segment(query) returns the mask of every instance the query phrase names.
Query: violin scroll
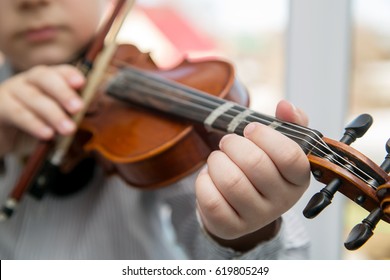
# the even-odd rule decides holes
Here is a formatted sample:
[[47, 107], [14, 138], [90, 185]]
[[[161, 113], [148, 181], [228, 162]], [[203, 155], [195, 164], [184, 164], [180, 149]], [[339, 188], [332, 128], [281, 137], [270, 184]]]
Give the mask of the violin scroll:
[[[339, 189], [342, 183], [340, 179], [335, 178], [325, 187], [319, 192], [314, 195], [307, 205], [303, 211], [304, 216], [307, 218], [313, 218], [316, 216], [330, 204], [335, 194]], [[367, 114], [362, 114], [352, 121], [350, 124], [346, 126], [344, 134], [340, 141], [342, 143], [349, 145], [355, 141], [358, 138], [362, 137], [368, 130], [372, 126], [373, 120], [371, 116]], [[328, 159], [331, 161], [337, 160], [333, 154], [327, 154]], [[314, 174], [315, 176], [320, 177], [320, 171], [317, 170]]]
[[387, 155], [384, 161], [380, 167], [363, 155], [349, 146], [357, 138], [362, 137], [372, 124], [372, 119], [370, 115], [365, 114], [358, 117], [347, 126], [344, 135], [339, 142], [329, 139], [324, 138], [324, 141], [330, 149], [321, 149], [323, 153], [308, 156], [310, 161], [314, 177], [319, 181], [327, 184], [322, 190], [313, 196], [303, 211], [304, 216], [308, 218], [313, 218], [316, 216], [330, 204], [333, 197], [338, 190], [350, 199], [368, 211], [369, 215], [359, 224], [353, 228], [344, 244], [348, 250], [355, 250], [359, 248], [373, 235], [373, 231], [380, 220], [390, 223], [390, 186], [388, 173], [390, 172], [390, 139], [386, 145]]

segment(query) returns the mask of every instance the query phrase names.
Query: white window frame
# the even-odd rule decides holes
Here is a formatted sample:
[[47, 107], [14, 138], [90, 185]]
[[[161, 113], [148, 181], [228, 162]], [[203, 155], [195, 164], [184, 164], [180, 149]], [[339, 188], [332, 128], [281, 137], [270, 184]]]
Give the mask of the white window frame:
[[[328, 137], [336, 140], [340, 139], [344, 130], [344, 126], [349, 107], [348, 100], [350, 76], [351, 12], [350, 0], [290, 0], [290, 14], [287, 28], [286, 49], [286, 98], [305, 111], [310, 119], [309, 127], [317, 129]], [[344, 204], [345, 200], [343, 196], [338, 193], [331, 204], [313, 220], [303, 219], [312, 240], [311, 259], [341, 259], [343, 255], [343, 234]], [[309, 190], [294, 208], [298, 211], [302, 211], [309, 199], [324, 186], [313, 179]]]

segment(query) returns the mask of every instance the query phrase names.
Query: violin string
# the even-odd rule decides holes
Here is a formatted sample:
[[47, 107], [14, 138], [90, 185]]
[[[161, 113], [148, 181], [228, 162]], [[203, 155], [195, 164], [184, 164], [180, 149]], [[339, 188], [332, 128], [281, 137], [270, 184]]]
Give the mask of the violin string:
[[[285, 131], [284, 132], [280, 132], [291, 139], [296, 139], [305, 143], [311, 146], [311, 150], [312, 154], [322, 158], [328, 154], [322, 149], [321, 149], [307, 140], [304, 137], [300, 137], [295, 134], [289, 133]], [[348, 170], [353, 174], [364, 182], [368, 184], [368, 181], [359, 174], [352, 169], [352, 170], [346, 166], [351, 164], [347, 160], [343, 160], [348, 164], [346, 165], [338, 160], [338, 158], [342, 159], [338, 154], [327, 148], [332, 154], [336, 154], [336, 158], [332, 158], [333, 162], [344, 168]], [[189, 101], [178, 99], [174, 101], [191, 108], [196, 107], [205, 110], [205, 108], [197, 104], [194, 104]], [[241, 123], [246, 125], [253, 121], [258, 121], [264, 119], [260, 119], [255, 116], [251, 115], [247, 117], [252, 119], [250, 120], [245, 120]], [[225, 112], [221, 117], [228, 117], [231, 121], [234, 117], [234, 115], [230, 115]], [[364, 171], [359, 169], [359, 171], [369, 177]], [[297, 131], [291, 129], [287, 127], [286, 129], [295, 132]], [[306, 136], [312, 137], [308, 134], [300, 133]], [[272, 123], [266, 120], [265, 122], [269, 124]], [[206, 109], [209, 114], [211, 111]], [[316, 142], [321, 144], [321, 142], [317, 141]], [[240, 112], [237, 109], [236, 112]], [[177, 100], [181, 100], [179, 102]]]
[[[157, 97], [161, 98], [165, 97], [159, 93], [162, 91], [169, 94], [175, 97], [179, 96], [179, 97], [183, 95], [183, 88], [179, 88], [177, 94], [172, 90], [174, 85], [169, 84], [164, 80], [160, 80], [156, 85]], [[199, 96], [195, 96], [195, 100], [199, 100], [204, 103], [211, 105], [207, 108], [201, 105], [200, 109], [205, 110], [209, 109], [212, 111], [225, 102], [227, 100], [220, 100], [216, 97], [203, 94]], [[141, 84], [142, 87], [138, 88], [138, 90], [144, 89], [144, 86], [147, 85], [147, 87], [151, 89], [152, 85], [150, 82], [151, 81], [150, 77], [144, 77], [145, 75], [140, 72], [139, 74], [143, 80], [145, 84]], [[320, 141], [313, 139], [323, 146], [324, 148], [328, 149], [329, 152], [333, 152], [319, 136], [315, 133], [314, 133]], [[313, 133], [313, 131], [305, 127], [296, 125], [291, 123], [292, 126], [300, 129], [309, 131], [309, 132]], [[243, 111], [248, 109], [237, 104], [234, 105]], [[237, 114], [242, 112], [237, 110], [233, 108], [230, 110]], [[188, 102], [192, 107], [199, 106], [193, 102]], [[259, 118], [252, 115], [250, 115], [255, 121], [259, 121]], [[230, 116], [226, 113], [223, 115], [232, 118], [235, 116]], [[168, 88], [163, 88], [161, 85], [166, 84]], [[305, 134], [296, 130], [290, 129], [294, 132], [298, 132], [303, 134]], [[267, 124], [271, 123], [270, 121], [266, 120]], [[178, 98], [175, 100], [179, 100], [184, 98]], [[207, 114], [210, 114], [210, 111], [207, 111]], [[134, 81], [132, 81], [132, 82], [134, 86]], [[193, 97], [191, 93], [191, 99]], [[139, 82], [138, 78], [136, 81]], [[310, 135], [305, 135], [310, 137]], [[214, 100], [211, 98], [214, 97]]]
[[[169, 94], [170, 95], [175, 94], [173, 90], [174, 86], [170, 83], [169, 83], [165, 80], [160, 80], [160, 77], [155, 77], [159, 79], [156, 84], [156, 88], [157, 92], [161, 92], [162, 91]], [[340, 158], [349, 165], [350, 165], [350, 163], [336, 153], [327, 146], [322, 140], [322, 138], [320, 142], [314, 139], [315, 141], [319, 143], [330, 152], [336, 156], [336, 157]], [[220, 104], [219, 102], [214, 102], [217, 100], [213, 100], [207, 95], [201, 94], [202, 101], [206, 101], [206, 103], [211, 103], [209, 102]], [[146, 79], [144, 74], [140, 72], [139, 74], [141, 79], [145, 78], [144, 82], [148, 85], [149, 89], [150, 88], [152, 87], [150, 83], [151, 79], [150, 78], [152, 77], [146, 77]], [[174, 95], [174, 97], [178, 96], [183, 95], [183, 88], [179, 88], [178, 94]], [[335, 162], [342, 166], [346, 168], [343, 163], [339, 161], [334, 159]], [[306, 140], [302, 138], [299, 138], [307, 142], [309, 145], [314, 146]], [[165, 84], [168, 88], [168, 90], [160, 85]], [[197, 104], [189, 103], [193, 108]], [[211, 104], [214, 105], [210, 108], [215, 109], [215, 104]], [[323, 151], [319, 150], [325, 155], [327, 154]], [[258, 121], [258, 119], [251, 116], [253, 118], [257, 121]], [[366, 173], [364, 171], [360, 170], [362, 173]], [[368, 177], [371, 177], [367, 174], [364, 174]], [[291, 130], [295, 133], [297, 131]], [[313, 148], [318, 149], [317, 147], [313, 147]], [[137, 79], [137, 82], [139, 82], [139, 79]], [[205, 109], [203, 106], [201, 109]], [[312, 132], [312, 131], [308, 129], [308, 131]], [[298, 126], [296, 127], [303, 128], [299, 126]], [[161, 97], [161, 93], [159, 96]], [[191, 94], [191, 98], [193, 97]], [[291, 133], [290, 136], [292, 136]], [[311, 137], [310, 134], [309, 137]]]
[[[143, 85], [147, 87], [151, 87], [150, 82], [153, 78], [156, 82], [155, 86], [157, 91], [162, 91], [171, 95], [179, 96], [179, 98], [183, 95], [183, 91], [188, 91], [189, 95], [193, 100], [200, 101], [202, 104], [209, 105], [210, 110], [215, 110], [217, 107], [222, 105], [227, 102], [227, 101], [212, 95], [203, 93], [191, 88], [176, 84], [149, 73], [145, 74], [139, 70], [134, 69], [134, 73], [140, 76], [136, 77], [135, 81], [140, 82], [138, 78], [143, 80]], [[328, 148], [326, 144], [316, 132], [308, 128], [291, 123], [288, 123], [294, 127], [298, 130], [304, 130], [311, 133], [315, 134], [317, 139], [322, 142], [324, 148]], [[249, 109], [237, 104], [234, 106], [243, 111]], [[265, 119], [266, 117], [271, 118], [270, 116], [262, 115], [259, 113], [253, 111], [253, 113], [260, 115]], [[237, 111], [237, 109], [231, 108], [234, 113], [241, 113], [241, 111]], [[166, 89], [160, 86], [166, 84]], [[133, 68], [129, 71], [133, 72]], [[273, 122], [277, 119], [273, 118]], [[333, 152], [330, 149], [329, 152]], [[280, 121], [282, 123], [286, 122]]]
[[[288, 123], [297, 130], [290, 129], [289, 127], [284, 127], [285, 129], [300, 133], [310, 138], [316, 142], [326, 150], [332, 155], [335, 156], [334, 161], [344, 168], [348, 168], [344, 164], [336, 159], [338, 158], [349, 166], [351, 163], [331, 149], [316, 132], [308, 128], [294, 124], [295, 123]], [[197, 92], [197, 90], [190, 88], [188, 88], [191, 94], [192, 99], [194, 95], [196, 100], [200, 100], [209, 104], [211, 109], [213, 110], [215, 109], [226, 101], [215, 96], [207, 94]], [[173, 89], [177, 90], [176, 96], [183, 95], [183, 88], [188, 89], [185, 87], [181, 88], [181, 86], [156, 76], [156, 87], [158, 88], [161, 83], [167, 85], [167, 90], [164, 90], [165, 93], [169, 92]], [[234, 104], [242, 111], [240, 111], [233, 109], [234, 113], [239, 113], [248, 109], [238, 104]], [[253, 119], [253, 121], [260, 121], [257, 117], [252, 114], [247, 117]], [[371, 179], [373, 179], [372, 177], [362, 170], [358, 168], [363, 174]], [[272, 118], [253, 111], [253, 113], [261, 115], [263, 117], [263, 121], [265, 117]], [[314, 146], [303, 138], [298, 139], [303, 140], [312, 146]], [[314, 139], [310, 134], [314, 134], [318, 140]], [[145, 76], [142, 72], [138, 72], [141, 77]], [[147, 77], [145, 81], [147, 84], [150, 77]], [[310, 133], [307, 134], [299, 130], [304, 130]], [[271, 121], [266, 120], [266, 123], [269, 125]], [[327, 155], [325, 151], [320, 151], [325, 155]], [[175, 91], [170, 94], [175, 94]], [[281, 122], [285, 124], [285, 122]], [[317, 147], [313, 147], [317, 149]], [[271, 120], [274, 121], [275, 119]], [[192, 103], [189, 104], [192, 105]]]
[[[161, 99], [167, 99], [169, 95], [170, 100], [175, 100], [176, 104], [180, 103], [189, 107], [204, 110], [209, 114], [218, 107], [227, 101], [211, 95], [197, 92], [196, 90], [179, 85], [177, 85], [171, 82], [151, 74], [146, 74], [138, 70], [135, 71], [126, 69], [126, 87], [129, 87], [128, 81], [130, 81], [130, 88], [139, 90], [152, 95]], [[332, 160], [340, 166], [343, 167], [369, 185], [369, 182], [360, 175], [356, 173], [353, 169], [346, 167], [353, 165], [343, 157], [331, 149], [329, 147], [318, 135], [315, 131], [309, 129], [289, 122], [288, 124], [296, 128], [295, 130], [287, 126], [283, 128], [310, 138], [315, 142], [325, 149], [325, 151], [321, 149], [304, 138], [285, 132], [280, 132], [292, 139], [297, 139], [306, 143], [312, 147], [313, 154], [319, 156], [319, 157], [327, 155], [326, 151], [334, 156]], [[230, 115], [226, 111], [222, 116], [232, 119], [238, 114], [248, 109], [235, 103], [235, 105], [233, 105], [239, 109], [230, 108], [229, 111], [237, 114], [235, 115]], [[253, 121], [262, 121], [266, 124], [271, 124], [271, 121], [268, 120], [262, 115], [253, 111], [255, 113], [264, 117], [261, 118], [252, 114], [247, 116], [253, 120], [245, 120], [241, 123], [247, 124]], [[191, 100], [183, 99], [183, 91], [191, 91]], [[356, 169], [368, 178], [373, 179], [372, 177], [358, 167], [354, 166], [354, 169]], [[145, 92], [145, 85], [148, 90], [154, 89], [154, 93], [147, 91]], [[129, 72], [138, 75], [131, 78]], [[299, 130], [305, 130], [311, 133], [306, 134]], [[319, 140], [314, 139], [311, 134], [314, 134]], [[202, 104], [197, 104], [193, 102], [195, 100]], [[163, 95], [161, 92], [168, 93]], [[282, 125], [286, 123], [281, 121]]]
[[[190, 88], [187, 89], [192, 91], [190, 96], [194, 101], [193, 95], [195, 95], [195, 100], [197, 100], [207, 104], [210, 110], [215, 110], [219, 106], [223, 104], [227, 100], [221, 100], [214, 96], [199, 94], [197, 92]], [[171, 95], [178, 96], [183, 95], [183, 88], [176, 88], [177, 92], [174, 92], [174, 85], [168, 82], [164, 79], [160, 79], [161, 78], [152, 76], [155, 80], [159, 79], [156, 84], [156, 91], [160, 92], [162, 91]], [[149, 82], [152, 80], [150, 76], [145, 77], [145, 74], [138, 70], [134, 74], [140, 75], [136, 80], [139, 84], [140, 80], [143, 81], [142, 87], [146, 85], [150, 89], [153, 85]], [[314, 139], [309, 134], [307, 135], [301, 132], [303, 134], [310, 137], [330, 152], [333, 152], [319, 136], [315, 133], [314, 133], [319, 141]], [[312, 133], [314, 132], [306, 127], [296, 125], [291, 123], [290, 125], [299, 129], [308, 131]], [[235, 106], [240, 108], [243, 111], [248, 109], [237, 104]], [[256, 117], [250, 115], [249, 117], [253, 117], [255, 122], [260, 120]], [[193, 107], [197, 105], [193, 102], [188, 103]], [[230, 109], [236, 113], [242, 112], [234, 109]], [[159, 94], [156, 96], [163, 99], [163, 96]], [[223, 115], [233, 118], [233, 117], [227, 114]], [[166, 83], [166, 88], [161, 87]], [[199, 108], [204, 110], [205, 106]], [[206, 114], [210, 114], [209, 110]], [[272, 122], [268, 121], [268, 125]], [[292, 132], [299, 132], [298, 130], [294, 131]], [[132, 68], [130, 72], [133, 72]], [[193, 93], [197, 93], [197, 94], [192, 94]], [[214, 101], [212, 98], [214, 97]], [[141, 90], [141, 88], [138, 89]]]

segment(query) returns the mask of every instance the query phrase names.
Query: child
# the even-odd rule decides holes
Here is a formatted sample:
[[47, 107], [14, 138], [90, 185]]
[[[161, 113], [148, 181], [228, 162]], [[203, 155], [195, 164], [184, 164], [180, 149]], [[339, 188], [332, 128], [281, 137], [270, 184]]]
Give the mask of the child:
[[[294, 214], [286, 213], [300, 197], [309, 184], [309, 166], [306, 156], [296, 143], [271, 129], [260, 124], [252, 123], [245, 128], [245, 137], [227, 135], [220, 141], [220, 150], [212, 153], [207, 160], [207, 168], [168, 187], [152, 191], [145, 191], [129, 187], [118, 176], [107, 177], [97, 168], [89, 185], [75, 194], [62, 198], [49, 195], [39, 202], [26, 195], [13, 217], [0, 225], [0, 258], [5, 259], [168, 259], [180, 258], [201, 259], [270, 259], [307, 258], [307, 238]], [[68, 135], [75, 131], [76, 127], [69, 116], [78, 112], [84, 105], [76, 93], [85, 84], [85, 78], [75, 67], [65, 64], [74, 61], [93, 38], [109, 0], [84, 0], [82, 9], [78, 0], [0, 0], [0, 50], [4, 55], [6, 62], [0, 70], [0, 158], [5, 158], [6, 172], [1, 178], [0, 201], [5, 201], [21, 170], [20, 158], [14, 152], [27, 134], [39, 139], [51, 139], [55, 134]], [[277, 107], [276, 117], [303, 125], [307, 123], [305, 115], [283, 100]]]

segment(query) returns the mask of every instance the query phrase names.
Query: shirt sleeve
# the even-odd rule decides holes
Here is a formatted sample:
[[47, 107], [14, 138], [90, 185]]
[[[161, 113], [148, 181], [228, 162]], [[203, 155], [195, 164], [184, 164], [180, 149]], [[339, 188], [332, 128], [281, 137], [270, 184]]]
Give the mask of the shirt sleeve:
[[263, 259], [275, 260], [276, 259], [308, 259], [309, 238], [299, 219], [298, 215], [292, 212], [288, 212], [283, 215], [280, 229], [277, 235], [271, 239], [260, 243], [251, 250], [244, 252], [239, 252], [227, 247], [221, 246], [204, 231], [196, 213], [194, 185], [196, 174], [195, 174], [167, 188], [162, 189], [162, 196], [166, 203], [170, 206], [171, 212], [171, 218], [176, 240], [185, 252], [189, 259], [240, 259], [244, 260]]

